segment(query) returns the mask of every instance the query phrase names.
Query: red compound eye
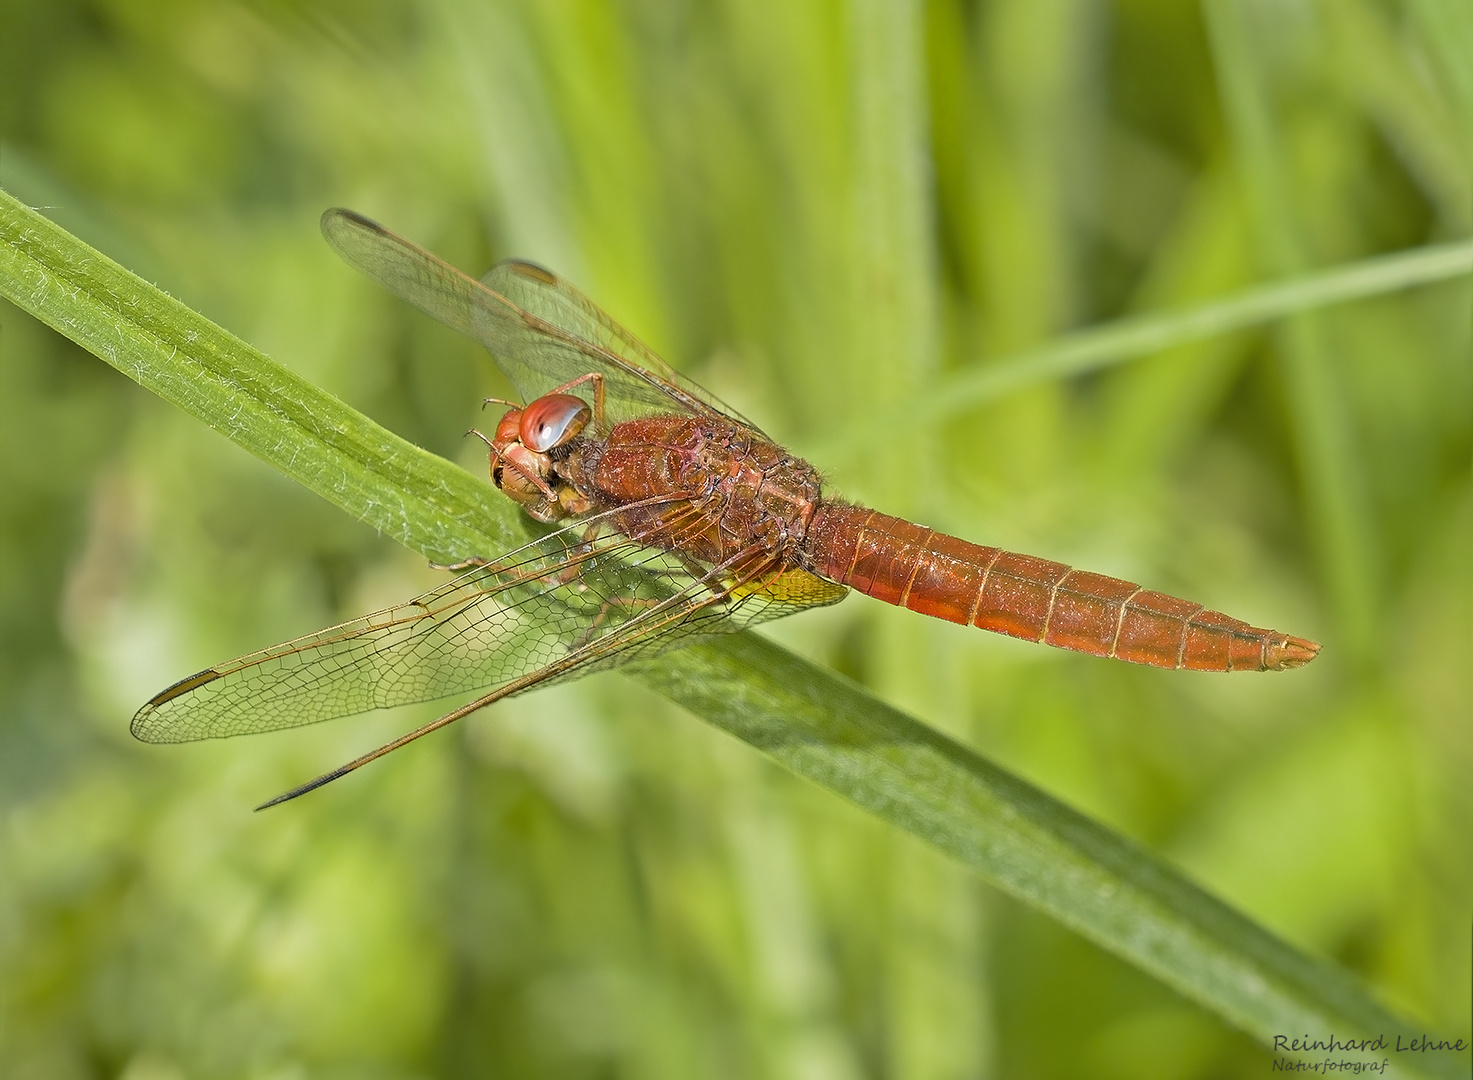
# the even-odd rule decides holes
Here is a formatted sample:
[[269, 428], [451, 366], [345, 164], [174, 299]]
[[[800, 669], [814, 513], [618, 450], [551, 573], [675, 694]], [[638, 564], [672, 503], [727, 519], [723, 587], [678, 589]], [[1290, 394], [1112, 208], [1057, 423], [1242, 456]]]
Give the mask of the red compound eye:
[[520, 419], [520, 442], [536, 453], [544, 453], [564, 444], [581, 432], [591, 418], [591, 409], [581, 398], [567, 394], [550, 394], [535, 400], [522, 411]]
[[519, 440], [521, 427], [522, 409], [511, 409], [499, 420], [496, 431], [495, 442], [497, 446], [502, 447]]

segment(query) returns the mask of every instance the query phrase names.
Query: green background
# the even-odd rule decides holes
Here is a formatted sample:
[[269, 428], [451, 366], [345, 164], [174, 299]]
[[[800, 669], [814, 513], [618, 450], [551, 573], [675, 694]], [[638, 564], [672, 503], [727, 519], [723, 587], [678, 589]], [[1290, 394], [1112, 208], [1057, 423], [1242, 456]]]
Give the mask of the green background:
[[[1326, 643], [1325, 657], [1296, 674], [1225, 678], [1137, 669], [985, 636], [857, 598], [769, 631], [1153, 849], [1290, 942], [1359, 972], [1388, 1005], [1440, 1031], [1467, 1033], [1470, 875], [1469, 287], [1467, 279], [1288, 320], [912, 423], [894, 406], [1069, 330], [1375, 254], [1470, 235], [1473, 20], [1457, 2], [838, 4], [57, 4], [11, 0], [0, 11], [0, 185], [391, 429], [480, 473], [485, 457], [460, 439], [483, 395], [508, 393], [485, 354], [358, 280], [317, 238], [316, 214], [333, 203], [367, 212], [473, 272], [511, 253], [556, 267], [674, 362], [820, 465], [838, 491], [951, 532], [1128, 577]], [[1151, 980], [978, 882], [974, 875], [614, 675], [500, 706], [297, 805], [254, 817], [250, 805], [434, 713], [414, 709], [261, 739], [167, 749], [133, 744], [126, 719], [151, 692], [200, 667], [411, 595], [440, 575], [8, 307], [0, 327], [0, 1072], [8, 1077], [341, 1076], [1207, 1077], [1268, 1075], [1269, 1055]]]

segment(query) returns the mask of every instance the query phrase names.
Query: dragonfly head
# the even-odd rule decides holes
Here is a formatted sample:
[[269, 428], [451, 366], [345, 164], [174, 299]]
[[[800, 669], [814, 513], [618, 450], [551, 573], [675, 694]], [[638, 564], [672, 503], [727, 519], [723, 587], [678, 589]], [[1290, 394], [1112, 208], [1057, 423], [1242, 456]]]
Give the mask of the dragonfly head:
[[586, 512], [591, 503], [585, 495], [561, 476], [552, 452], [566, 446], [581, 433], [591, 420], [592, 410], [582, 399], [566, 393], [554, 393], [538, 398], [526, 406], [514, 406], [500, 418], [493, 440], [480, 435], [492, 452], [491, 477], [496, 486], [537, 520], [551, 523]]
[[[565, 393], [554, 393], [538, 398], [522, 409], [510, 412], [501, 420], [504, 427], [517, 411], [518, 436], [521, 444], [536, 453], [546, 453], [567, 443], [577, 436], [588, 424], [592, 415], [591, 409], [581, 398]], [[498, 426], [498, 438], [502, 434]]]

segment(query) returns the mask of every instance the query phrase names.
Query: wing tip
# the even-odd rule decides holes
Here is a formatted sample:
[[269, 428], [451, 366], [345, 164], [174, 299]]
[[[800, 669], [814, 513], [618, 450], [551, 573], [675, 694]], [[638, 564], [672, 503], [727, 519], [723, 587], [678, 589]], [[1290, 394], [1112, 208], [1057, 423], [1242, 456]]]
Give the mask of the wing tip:
[[221, 677], [221, 672], [213, 667], [196, 673], [178, 681], [152, 697], [137, 711], [130, 724], [130, 732], [135, 738], [145, 742], [158, 742], [177, 741], [166, 738], [159, 738], [148, 722], [160, 707], [184, 695]]
[[351, 768], [339, 768], [274, 797], [254, 807], [253, 812], [259, 812], [295, 799], [319, 788], [347, 773]]
[[556, 285], [559, 281], [558, 275], [545, 267], [528, 260], [514, 258], [504, 260], [502, 265], [513, 271], [541, 282], [546, 285]]
[[154, 696], [146, 703], [145, 708], [155, 708], [221, 677], [221, 672], [214, 668], [208, 668], [182, 679]]
[[354, 210], [343, 207], [330, 207], [323, 212], [319, 220], [320, 229], [325, 237], [330, 237], [341, 223], [368, 230], [381, 235], [390, 235], [387, 229], [377, 222]]

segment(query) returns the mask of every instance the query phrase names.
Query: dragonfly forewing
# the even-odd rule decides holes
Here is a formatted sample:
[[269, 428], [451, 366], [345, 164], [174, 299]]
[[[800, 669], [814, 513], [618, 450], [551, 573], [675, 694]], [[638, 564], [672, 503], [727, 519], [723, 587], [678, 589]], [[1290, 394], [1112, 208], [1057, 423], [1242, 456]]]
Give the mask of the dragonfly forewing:
[[322, 215], [321, 229], [329, 244], [351, 265], [430, 316], [483, 344], [526, 402], [593, 372], [604, 376], [607, 418], [612, 423], [656, 413], [706, 413], [726, 416], [752, 426], [708, 392], [676, 373], [637, 337], [617, 323], [571, 285], [535, 264], [513, 259], [497, 264], [479, 282], [404, 238], [351, 211], [333, 208]]
[[[519, 391], [530, 400], [591, 370], [600, 370], [612, 387], [611, 418], [617, 421], [657, 412], [705, 412], [732, 418], [755, 430], [759, 429], [708, 391], [678, 373], [645, 344], [564, 279], [538, 265], [521, 260], [507, 260], [497, 264], [480, 279], [487, 291], [507, 304], [484, 303], [477, 312], [478, 336]], [[560, 350], [550, 350], [539, 339], [549, 330], [595, 346], [595, 351], [581, 350], [576, 358]], [[507, 319], [507, 312], [515, 308], [520, 318]]]
[[332, 248], [348, 263], [398, 297], [444, 324], [473, 339], [476, 335], [476, 294], [484, 289], [479, 283], [450, 264], [353, 211], [337, 208], [325, 212], [319, 221], [322, 234]]

